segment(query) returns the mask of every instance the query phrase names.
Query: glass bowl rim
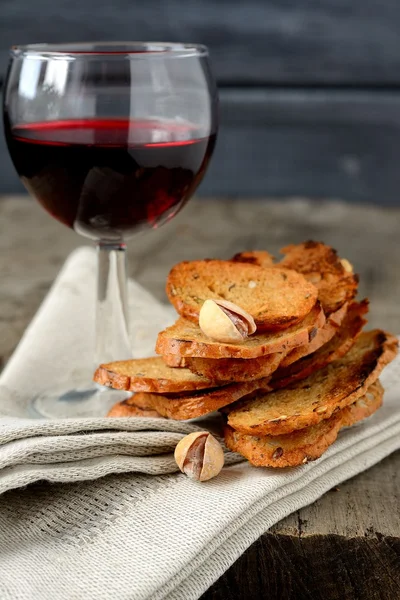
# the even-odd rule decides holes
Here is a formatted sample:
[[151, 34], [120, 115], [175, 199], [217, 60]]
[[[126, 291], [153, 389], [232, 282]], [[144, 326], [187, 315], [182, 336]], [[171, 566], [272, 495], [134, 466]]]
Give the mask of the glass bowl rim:
[[71, 59], [82, 58], [88, 59], [124, 57], [133, 58], [166, 57], [171, 58], [208, 57], [208, 49], [205, 45], [199, 44], [168, 42], [126, 41], [98, 41], [94, 42], [48, 43], [42, 43], [11, 46], [10, 53], [13, 58], [29, 57], [38, 58], [67, 58]]

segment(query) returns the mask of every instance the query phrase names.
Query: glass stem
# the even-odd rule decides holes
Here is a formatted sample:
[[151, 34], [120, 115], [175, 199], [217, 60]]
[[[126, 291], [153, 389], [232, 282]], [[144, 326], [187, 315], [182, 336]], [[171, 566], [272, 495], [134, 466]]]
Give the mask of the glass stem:
[[132, 358], [132, 352], [129, 335], [128, 318], [126, 261], [126, 245], [122, 243], [113, 243], [101, 241], [97, 244], [98, 264], [97, 295], [96, 328], [96, 345], [95, 352], [96, 366], [102, 363]]

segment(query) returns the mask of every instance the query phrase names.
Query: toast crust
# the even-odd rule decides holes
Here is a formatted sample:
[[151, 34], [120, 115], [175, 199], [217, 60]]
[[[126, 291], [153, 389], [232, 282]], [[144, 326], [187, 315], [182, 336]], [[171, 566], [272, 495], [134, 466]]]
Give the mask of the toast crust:
[[338, 310], [344, 303], [352, 301], [357, 293], [358, 281], [358, 276], [346, 269], [346, 263], [340, 259], [335, 249], [320, 242], [310, 241], [301, 244], [285, 246], [280, 252], [286, 256], [276, 266], [292, 269], [304, 275], [306, 279], [314, 284], [318, 290], [318, 298], [327, 316]]
[[160, 414], [156, 411], [152, 409], [146, 408], [141, 408], [132, 402], [132, 398], [130, 398], [116, 404], [111, 408], [106, 417], [112, 417], [116, 418], [125, 417], [162, 418]]
[[175, 369], [167, 366], [161, 357], [152, 357], [143, 359], [133, 359], [125, 361], [118, 361], [101, 365], [99, 366], [94, 375], [94, 381], [100, 384], [115, 389], [139, 392], [140, 391], [162, 393], [169, 393], [182, 392], [208, 388], [212, 387], [212, 383], [209, 379], [197, 375], [188, 369], [184, 368], [180, 369]]
[[368, 388], [366, 394], [348, 406], [338, 411], [329, 418], [311, 426], [287, 435], [258, 437], [237, 432], [227, 424], [224, 428], [225, 445], [231, 450], [240, 453], [255, 466], [281, 467], [293, 467], [319, 458], [336, 439], [340, 429], [351, 425], [370, 416], [381, 406], [384, 391], [381, 382], [377, 381]]
[[178, 355], [182, 357], [213, 358], [241, 358], [245, 359], [256, 358], [279, 352], [287, 352], [295, 347], [307, 344], [317, 332], [325, 323], [325, 314], [317, 302], [302, 322], [283, 331], [271, 333], [256, 333], [250, 336], [242, 344], [229, 344], [217, 342], [205, 336], [197, 325], [185, 319], [181, 318], [173, 325], [158, 334], [156, 346], [156, 353], [163, 355]]
[[252, 359], [217, 359], [185, 358], [186, 365], [192, 372], [217, 382], [238, 382], [254, 380], [267, 377], [276, 371], [280, 365], [285, 353], [274, 353], [263, 357]]
[[314, 338], [306, 345], [295, 348], [291, 351], [283, 358], [280, 367], [286, 367], [306, 356], [316, 351], [321, 347], [332, 339], [337, 332], [347, 313], [348, 307], [348, 303], [345, 303], [343, 306], [333, 313], [329, 315], [323, 327], [318, 330]]
[[167, 279], [166, 290], [168, 298], [181, 316], [197, 324], [201, 307], [207, 299], [217, 299], [231, 301], [253, 316], [259, 331], [267, 330], [272, 331], [283, 329], [300, 322], [311, 310], [317, 300], [318, 290], [302, 274], [287, 268], [266, 269], [248, 262], [240, 262], [216, 260], [182, 262], [173, 267]]
[[341, 358], [351, 349], [367, 321], [364, 316], [368, 311], [368, 300], [363, 300], [361, 303], [353, 302], [350, 306], [340, 328], [332, 339], [315, 352], [300, 359], [296, 362], [287, 367], [280, 366], [273, 375], [271, 382], [271, 386], [275, 389], [287, 387], [297, 381], [305, 378], [315, 371], [323, 368], [332, 362]]
[[328, 418], [335, 412], [354, 402], [365, 394], [366, 390], [377, 380], [383, 368], [396, 357], [398, 346], [397, 338], [390, 334], [380, 330], [374, 330], [360, 335], [351, 349], [344, 357], [313, 373], [308, 377], [285, 388], [268, 393], [262, 392], [255, 394], [249, 399], [244, 399], [233, 406], [226, 407], [224, 412], [228, 413], [228, 424], [234, 429], [243, 433], [257, 436], [286, 434], [318, 423]]
[[141, 392], [134, 395], [132, 402], [156, 411], [164, 417], [171, 418], [177, 420], [185, 420], [195, 418], [215, 411], [253, 392], [260, 387], [264, 389], [268, 390], [268, 378], [264, 380], [231, 384], [221, 388], [212, 389], [207, 391], [199, 391], [187, 394], [173, 395], [168, 396], [160, 394], [143, 393]]
[[274, 258], [271, 254], [266, 251], [243, 251], [245, 252], [238, 253], [233, 256], [231, 260], [232, 262], [248, 263], [260, 266], [264, 268], [270, 268], [275, 266], [274, 262]]

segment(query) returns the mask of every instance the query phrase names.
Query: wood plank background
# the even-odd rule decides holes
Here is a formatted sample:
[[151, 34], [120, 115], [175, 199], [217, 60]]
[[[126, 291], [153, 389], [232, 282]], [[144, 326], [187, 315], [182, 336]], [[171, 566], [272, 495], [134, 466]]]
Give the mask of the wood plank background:
[[281, 84], [310, 84], [389, 85], [399, 81], [400, 65], [400, 7], [397, 0], [276, 0], [158, 0], [116, 0], [107, 3], [96, 0], [37, 0], [33, 2], [26, 0], [1, 0], [0, 7], [0, 69], [5, 70], [7, 48], [13, 44], [41, 42], [63, 42], [76, 40], [137, 39], [184, 41], [205, 43], [210, 47], [218, 80], [222, 84], [244, 85]]
[[[163, 39], [205, 43], [209, 46], [221, 96], [221, 128], [217, 149], [208, 174], [200, 190], [201, 195], [227, 196], [304, 195], [311, 197], [338, 197], [357, 202], [370, 202], [394, 205], [398, 203], [400, 139], [400, 4], [395, 0], [298, 0], [217, 0], [117, 0], [107, 4], [92, 0], [72, 1], [30, 0], [2, 0], [0, 4], [0, 71], [5, 74], [8, 49], [11, 44], [116, 39]], [[0, 194], [22, 190], [11, 164], [2, 138], [0, 142]]]

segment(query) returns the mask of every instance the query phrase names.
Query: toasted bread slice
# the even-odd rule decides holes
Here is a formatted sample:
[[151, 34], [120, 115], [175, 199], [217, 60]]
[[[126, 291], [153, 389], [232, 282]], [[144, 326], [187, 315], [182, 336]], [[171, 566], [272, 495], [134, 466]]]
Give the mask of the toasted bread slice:
[[397, 354], [398, 342], [395, 336], [380, 330], [374, 330], [361, 334], [350, 351], [342, 358], [320, 370], [313, 373], [305, 379], [297, 382], [286, 388], [268, 393], [262, 392], [254, 394], [251, 399], [245, 399], [235, 405], [224, 409], [228, 414], [228, 424], [238, 431], [252, 435], [281, 435], [310, 426], [330, 417], [334, 412], [354, 402], [364, 394], [369, 386], [377, 380], [384, 366], [393, 360]]
[[316, 303], [318, 292], [314, 285], [306, 280], [301, 274], [286, 268], [267, 269], [253, 264], [218, 260], [205, 260], [178, 263], [170, 272], [167, 280], [166, 291], [169, 299], [181, 316], [197, 324], [199, 320], [199, 312], [206, 299], [221, 299], [231, 301], [252, 315], [259, 331], [266, 330], [274, 331], [286, 328], [303, 320]]
[[133, 359], [125, 361], [118, 361], [101, 365], [96, 371], [94, 375], [94, 381], [100, 384], [120, 390], [139, 391], [162, 393], [176, 393], [201, 389], [206, 389], [212, 387], [212, 382], [206, 378], [196, 375], [186, 368], [178, 369], [174, 369], [166, 365], [161, 357], [153, 357], [142, 359]]
[[126, 401], [141, 408], [149, 409], [157, 411], [162, 416], [177, 420], [183, 420], [195, 418], [215, 411], [237, 400], [259, 388], [268, 389], [268, 378], [264, 380], [231, 384], [221, 388], [200, 391], [184, 394], [173, 394], [167, 395], [139, 392]]
[[274, 267], [274, 258], [271, 254], [266, 251], [246, 251], [239, 253], [235, 254], [231, 260], [234, 262], [247, 263], [253, 264], [259, 266], [266, 268]]
[[212, 340], [203, 334], [198, 326], [186, 319], [180, 318], [176, 323], [159, 334], [156, 345], [156, 353], [163, 355], [178, 355], [182, 357], [215, 358], [238, 358], [249, 359], [267, 355], [278, 352], [286, 352], [295, 347], [306, 344], [314, 337], [318, 330], [325, 322], [325, 316], [318, 302], [302, 322], [283, 331], [271, 333], [256, 333], [248, 337], [243, 343], [237, 344], [222, 343]]
[[345, 303], [343, 306], [333, 313], [329, 315], [323, 327], [318, 330], [314, 338], [307, 344], [296, 348], [291, 351], [283, 358], [280, 367], [286, 367], [306, 356], [316, 351], [334, 337], [347, 313], [348, 307], [348, 303]]
[[113, 417], [117, 418], [122, 417], [136, 417], [149, 418], [147, 417], [156, 418], [162, 418], [160, 414], [156, 411], [152, 409], [146, 408], [141, 408], [133, 403], [133, 397], [132, 397], [125, 400], [114, 405], [110, 410], [106, 416], [109, 417]]
[[285, 355], [282, 353], [274, 353], [263, 357], [251, 359], [213, 359], [193, 358], [187, 357], [184, 359], [186, 365], [191, 371], [213, 381], [220, 382], [238, 382], [254, 380], [267, 377], [276, 371]]
[[280, 366], [274, 373], [271, 381], [271, 385], [274, 389], [288, 387], [296, 381], [306, 378], [315, 371], [323, 368], [332, 362], [341, 358], [351, 349], [367, 321], [363, 316], [368, 312], [368, 300], [364, 300], [360, 303], [353, 302], [349, 308], [340, 328], [332, 339], [315, 352], [302, 358], [288, 367], [284, 367]]
[[318, 290], [318, 298], [324, 310], [327, 315], [338, 310], [344, 304], [352, 300], [357, 293], [358, 277], [352, 271], [352, 267], [348, 261], [338, 257], [336, 250], [320, 242], [309, 241], [298, 245], [289, 245], [280, 251], [286, 256], [279, 262], [277, 266], [291, 269], [303, 274], [305, 278], [316, 286]]
[[373, 414], [381, 405], [384, 391], [378, 380], [368, 388], [366, 394], [348, 406], [338, 411], [329, 418], [311, 426], [286, 435], [258, 437], [237, 432], [227, 424], [224, 429], [225, 444], [230, 449], [241, 454], [255, 466], [282, 467], [297, 466], [319, 458], [336, 439], [340, 429], [349, 426]]

